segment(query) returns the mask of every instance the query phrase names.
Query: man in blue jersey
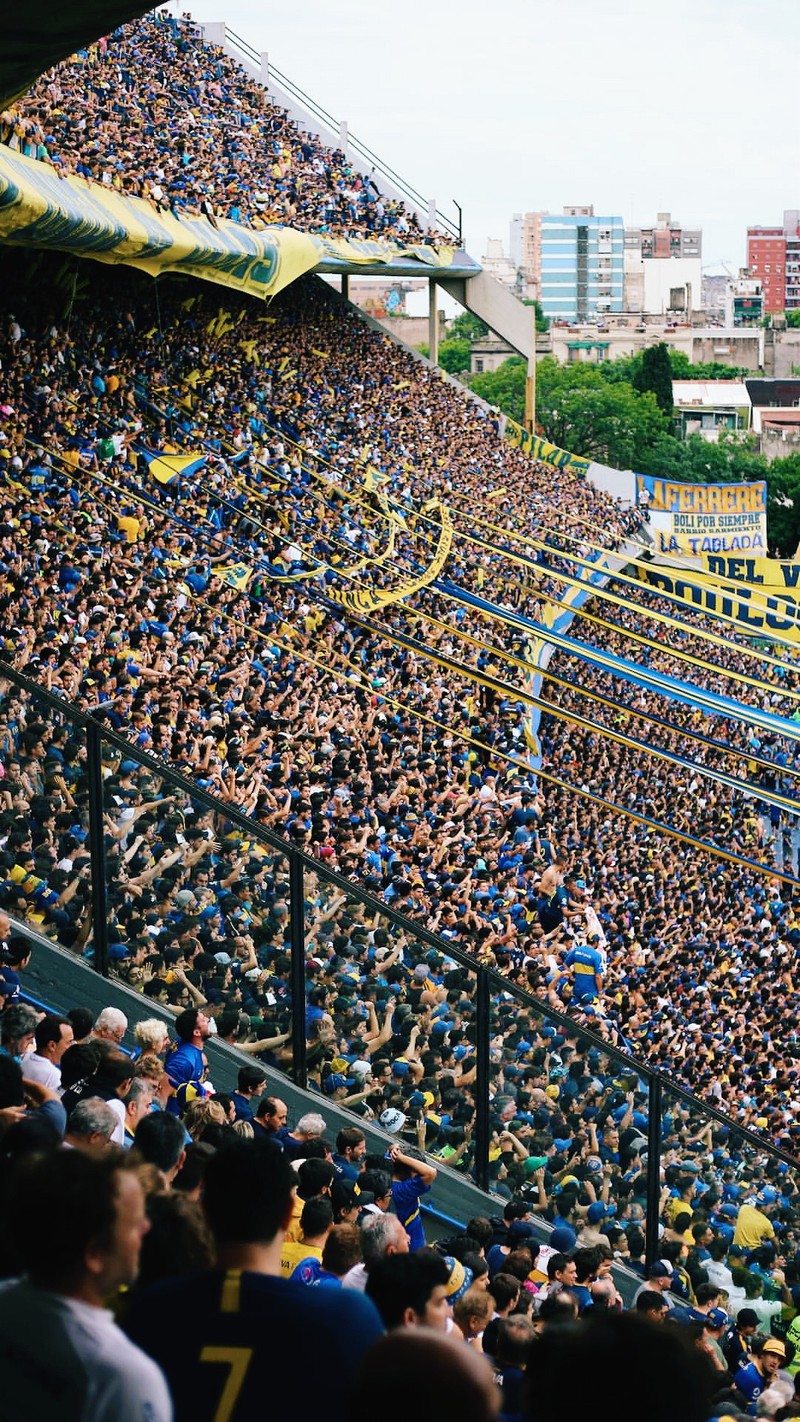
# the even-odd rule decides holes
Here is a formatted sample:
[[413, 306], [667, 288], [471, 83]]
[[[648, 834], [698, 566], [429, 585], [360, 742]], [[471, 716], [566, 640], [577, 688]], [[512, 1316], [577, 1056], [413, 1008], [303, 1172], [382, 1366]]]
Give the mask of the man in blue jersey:
[[421, 1153], [413, 1147], [404, 1148], [394, 1143], [386, 1154], [392, 1166], [392, 1190], [394, 1209], [408, 1236], [409, 1248], [412, 1252], [426, 1245], [420, 1213], [420, 1198], [429, 1192], [437, 1174], [436, 1168], [429, 1164]]
[[748, 1414], [756, 1415], [758, 1398], [769, 1386], [774, 1376], [786, 1362], [786, 1350], [782, 1341], [769, 1336], [751, 1361], [741, 1366], [735, 1375], [735, 1386], [748, 1400]]
[[373, 1303], [354, 1291], [309, 1287], [280, 1278], [280, 1259], [285, 1230], [291, 1217], [296, 1177], [288, 1158], [272, 1141], [238, 1140], [217, 1152], [207, 1164], [202, 1205], [216, 1245], [217, 1269], [141, 1289], [126, 1319], [129, 1336], [162, 1366], [172, 1394], [177, 1421], [208, 1422], [223, 1416], [230, 1422], [241, 1422], [261, 1415], [268, 1397], [270, 1416], [287, 1417], [297, 1412], [299, 1379], [307, 1376], [310, 1356], [317, 1376], [325, 1379], [325, 1422], [345, 1422], [349, 1393], [362, 1356], [384, 1330]]
[[[190, 1083], [200, 1086], [206, 1074], [207, 1063], [203, 1046], [210, 1033], [209, 1019], [201, 1009], [193, 1007], [182, 1011], [176, 1019], [175, 1026], [178, 1043], [166, 1060], [165, 1071], [174, 1091]], [[173, 1095], [167, 1107], [173, 1114], [180, 1114], [180, 1107]]]
[[572, 985], [571, 1002], [576, 1005], [593, 1002], [602, 997], [604, 979], [605, 961], [603, 953], [599, 945], [598, 935], [592, 934], [588, 942], [574, 944], [564, 956], [563, 965], [558, 981], [564, 978], [570, 978]]

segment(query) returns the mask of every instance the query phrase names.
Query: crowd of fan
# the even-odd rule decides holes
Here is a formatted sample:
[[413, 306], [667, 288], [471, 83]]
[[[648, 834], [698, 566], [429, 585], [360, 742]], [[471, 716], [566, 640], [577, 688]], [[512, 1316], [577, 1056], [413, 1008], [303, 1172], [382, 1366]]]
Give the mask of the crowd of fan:
[[[5, 1276], [25, 1268], [29, 1282], [0, 1291], [0, 1325], [19, 1364], [28, 1339], [94, 1337], [86, 1416], [125, 1418], [126, 1396], [166, 1419], [171, 1405], [160, 1371], [83, 1310], [138, 1282], [117, 1304], [131, 1337], [164, 1369], [176, 1407], [205, 1417], [214, 1386], [247, 1411], [250, 1387], [292, 1406], [310, 1329], [333, 1416], [357, 1416], [380, 1393], [387, 1422], [410, 1369], [428, 1368], [430, 1417], [464, 1395], [459, 1417], [550, 1420], [581, 1400], [576, 1357], [628, 1369], [632, 1352], [649, 1364], [636, 1416], [796, 1415], [794, 1347], [800, 1339], [800, 1198], [791, 1171], [752, 1151], [736, 1124], [757, 1128], [793, 1155], [799, 1127], [795, 962], [800, 912], [782, 881], [711, 856], [696, 840], [796, 875], [799, 835], [779, 809], [702, 776], [704, 766], [791, 796], [794, 744], [626, 684], [574, 658], [556, 656], [539, 734], [547, 780], [529, 768], [522, 686], [528, 641], [502, 610], [539, 620], [579, 558], [637, 532], [637, 521], [572, 473], [532, 462], [503, 442], [498, 420], [375, 332], [315, 282], [292, 288], [266, 314], [176, 282], [158, 303], [138, 276], [67, 273], [8, 254], [8, 290], [19, 288], [0, 340], [0, 631], [8, 660], [218, 796], [213, 812], [104, 743], [104, 824], [112, 960], [127, 984], [174, 1013], [174, 1043], [160, 1020], [137, 1023], [134, 1046], [121, 1013], [41, 1015], [23, 1003], [30, 949], [0, 910], [0, 1185], [13, 1230], [2, 1251]], [[418, 241], [415, 220], [287, 120], [224, 54], [201, 47], [187, 26], [151, 17], [61, 66], [0, 122], [0, 140], [56, 166], [180, 212]], [[509, 991], [492, 995], [490, 1183], [506, 1204], [502, 1220], [474, 1220], [439, 1251], [426, 1249], [419, 1208], [441, 1163], [469, 1172], [475, 1163], [476, 974], [312, 872], [304, 874], [308, 1085], [327, 1101], [392, 1134], [390, 1150], [371, 1156], [356, 1125], [327, 1141], [324, 1115], [307, 1114], [292, 1129], [258, 1062], [242, 1066], [235, 1094], [213, 1093], [204, 1048], [213, 1036], [284, 1072], [292, 1066], [289, 861], [231, 823], [228, 802], [508, 978]], [[4, 682], [0, 688], [0, 904], [78, 952], [93, 951], [85, 745], [60, 712]], [[798, 685], [791, 663], [765, 689], [746, 647], [732, 639], [711, 653], [695, 631], [660, 631], [648, 665], [687, 680], [683, 651], [708, 661], [704, 687], [791, 717]], [[646, 1269], [647, 1085], [609, 1049], [625, 1046], [726, 1109], [728, 1127], [668, 1097], [660, 1125], [659, 1261]], [[608, 627], [576, 622], [577, 638], [625, 657], [667, 602], [638, 592]], [[203, 455], [202, 467], [162, 485], [147, 474], [143, 451]], [[3, 1379], [19, 1415], [37, 1415], [34, 1359]], [[440, 581], [382, 605], [379, 598], [420, 584], [446, 531], [445, 503], [456, 531]], [[575, 1026], [550, 1026], [512, 994], [516, 983], [572, 1016]], [[458, 601], [458, 589], [485, 594], [501, 611], [491, 622]], [[633, 1308], [623, 1310], [614, 1264], [642, 1277]], [[602, 735], [607, 728], [695, 764], [678, 765]], [[252, 1373], [220, 1374], [250, 1348]], [[127, 1233], [96, 1230], [124, 1207]], [[276, 1392], [274, 1355], [285, 1359], [286, 1395]]]
[[[141, 1412], [159, 1422], [176, 1415], [212, 1416], [225, 1385], [233, 1349], [250, 1359], [229, 1402], [229, 1417], [247, 1418], [271, 1367], [274, 1406], [296, 1397], [297, 1369], [310, 1345], [330, 1391], [326, 1408], [334, 1418], [355, 1418], [381, 1378], [388, 1389], [433, 1368], [442, 1378], [424, 1389], [419, 1415], [432, 1420], [464, 1393], [460, 1418], [550, 1422], [564, 1403], [551, 1350], [565, 1349], [574, 1371], [586, 1351], [588, 1388], [605, 1387], [587, 1364], [594, 1349], [625, 1373], [620, 1415], [692, 1419], [799, 1416], [794, 1384], [800, 1365], [800, 1237], [776, 1188], [753, 1194], [758, 1165], [731, 1168], [721, 1192], [708, 1188], [708, 1171], [689, 1162], [664, 1166], [656, 1262], [646, 1267], [641, 1184], [614, 1210], [607, 1205], [609, 1163], [639, 1159], [633, 1097], [603, 1133], [596, 1189], [580, 1166], [563, 1173], [547, 1197], [553, 1159], [537, 1167], [537, 1201], [520, 1184], [498, 1216], [475, 1216], [453, 1235], [426, 1245], [423, 1214], [438, 1175], [429, 1153], [400, 1138], [376, 1152], [356, 1125], [331, 1136], [324, 1114], [308, 1112], [290, 1126], [287, 1103], [267, 1092], [266, 1073], [254, 1063], [239, 1066], [235, 1091], [221, 1092], [210, 1080], [207, 1053], [213, 1018], [200, 1007], [185, 1008], [169, 1027], [159, 1017], [130, 1023], [118, 1008], [47, 1013], [14, 999], [0, 1012], [0, 1198], [5, 1219], [14, 1221], [0, 1249], [0, 1332], [4, 1353], [4, 1407], [10, 1416], [37, 1415], [58, 1376], [66, 1415], [104, 1421]], [[31, 945], [10, 933], [8, 920], [0, 920], [0, 954], [24, 973]], [[641, 1354], [635, 1389], [625, 1353]], [[572, 1379], [569, 1395], [578, 1405], [584, 1384]]]
[[[57, 291], [9, 323], [4, 347], [2, 455], [7, 478], [0, 536], [6, 586], [0, 604], [8, 650], [19, 666], [86, 709], [102, 704], [110, 724], [303, 847], [514, 978], [592, 1021], [609, 1040], [641, 1050], [779, 1141], [791, 1145], [796, 1107], [792, 1036], [775, 1041], [775, 1027], [792, 1009], [793, 907], [754, 871], [741, 872], [653, 831], [627, 823], [573, 790], [554, 788], [525, 769], [524, 707], [424, 660], [429, 650], [505, 676], [502, 654], [525, 652], [520, 632], [500, 621], [488, 624], [430, 587], [359, 627], [334, 602], [354, 585], [348, 569], [391, 535], [365, 473], [395, 501], [394, 552], [371, 587], [417, 575], [430, 556], [428, 525], [414, 513], [435, 493], [453, 505], [457, 534], [446, 570], [451, 583], [486, 590], [516, 611], [535, 615], [570, 561], [565, 550], [527, 567], [464, 538], [479, 497], [508, 525], [535, 527], [557, 547], [578, 526], [610, 544], [630, 526], [609, 501], [567, 471], [537, 466], [502, 442], [493, 420], [313, 284], [287, 293], [269, 314], [228, 315], [217, 299], [177, 284], [152, 327], [151, 289], [114, 273], [113, 284], [99, 273], [66, 332], [57, 316]], [[123, 969], [143, 983], [157, 915], [166, 922], [159, 949], [188, 934], [198, 954], [230, 953], [231, 922], [249, 933], [244, 972], [273, 976], [248, 991], [252, 1016], [268, 1023], [286, 996], [285, 889], [277, 872], [185, 803], [161, 804], [158, 780], [116, 763], [108, 765], [108, 851], [114, 858], [115, 937]], [[90, 935], [88, 891], [70, 870], [87, 826], [82, 754], [69, 735], [11, 693], [4, 702], [5, 802], [10, 832], [6, 906], [32, 911], [67, 944], [82, 948]], [[728, 821], [741, 828], [750, 856], [772, 862], [770, 835], [746, 798], [709, 782], [704, 811], [693, 772], [645, 768], [620, 746], [546, 716], [541, 731], [546, 764], [569, 783], [650, 815], [723, 839]], [[371, 997], [383, 1032], [394, 981], [380, 979], [358, 911], [320, 886], [311, 891], [315, 973], [343, 999], [327, 1030], [346, 1041]], [[137, 469], [136, 444], [206, 453], [204, 470], [163, 487]], [[154, 978], [153, 993], [231, 994], [202, 959], [188, 988]], [[467, 996], [455, 981], [433, 985], [455, 995], [443, 1026], [459, 1032]], [[592, 932], [598, 973], [566, 961]], [[223, 581], [229, 564], [255, 568], [246, 592]], [[733, 643], [715, 656], [720, 668], [744, 655]], [[477, 654], [457, 637], [464, 630], [486, 644]], [[633, 691], [628, 702], [638, 713], [655, 700]], [[764, 1037], [745, 1035], [757, 1005]], [[341, 1056], [329, 1041], [317, 1053], [323, 1065]], [[425, 1019], [417, 1032], [423, 1049], [433, 1034]]]
[[73, 174], [124, 195], [145, 198], [158, 212], [227, 219], [253, 228], [276, 224], [323, 235], [429, 245], [448, 242], [444, 234], [420, 226], [418, 215], [401, 201], [383, 195], [371, 174], [360, 174], [342, 151], [330, 149], [315, 135], [301, 129], [255, 80], [220, 48], [204, 44], [196, 25], [155, 13], [123, 27], [46, 73], [27, 94], [0, 115], [0, 143], [52, 166], [59, 175]]

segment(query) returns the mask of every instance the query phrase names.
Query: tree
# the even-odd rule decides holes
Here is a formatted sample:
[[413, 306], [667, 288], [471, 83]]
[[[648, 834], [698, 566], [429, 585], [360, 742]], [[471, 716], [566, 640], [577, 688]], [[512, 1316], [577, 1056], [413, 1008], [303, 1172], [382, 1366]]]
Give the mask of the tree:
[[792, 328], [800, 327], [800, 310], [791, 310], [784, 313], [787, 327]]
[[652, 393], [638, 394], [628, 382], [609, 381], [604, 374], [604, 367], [586, 363], [562, 366], [549, 357], [537, 364], [537, 417], [547, 438], [552, 442], [577, 454], [620, 468], [643, 468], [648, 449], [668, 428], [668, 421], [659, 409]]
[[471, 341], [483, 338], [488, 334], [489, 327], [470, 311], [464, 310], [450, 323], [448, 330], [448, 339], [456, 338]]
[[770, 551], [786, 558], [793, 558], [800, 542], [800, 455], [793, 454], [785, 458], [775, 460], [767, 467], [767, 498], [768, 540]]
[[439, 366], [450, 374], [459, 375], [464, 372], [469, 372], [470, 366], [471, 340], [464, 338], [453, 338], [449, 337], [439, 345]]
[[721, 362], [700, 362], [692, 364], [683, 352], [670, 351], [670, 362], [672, 370], [672, 380], [695, 380], [739, 379], [753, 374], [747, 368], [731, 366]]
[[634, 388], [641, 393], [652, 392], [658, 406], [666, 416], [671, 417], [673, 412], [672, 373], [669, 349], [663, 341], [643, 350], [640, 369], [634, 381]]
[[550, 327], [550, 320], [544, 313], [539, 300], [524, 299], [523, 304], [527, 306], [531, 306], [535, 308], [535, 326], [537, 331], [542, 332], [547, 332]]
[[525, 391], [527, 372], [527, 365], [523, 357], [515, 356], [506, 360], [494, 371], [470, 376], [469, 386], [483, 399], [499, 408], [506, 414], [519, 423], [524, 422], [525, 412]]

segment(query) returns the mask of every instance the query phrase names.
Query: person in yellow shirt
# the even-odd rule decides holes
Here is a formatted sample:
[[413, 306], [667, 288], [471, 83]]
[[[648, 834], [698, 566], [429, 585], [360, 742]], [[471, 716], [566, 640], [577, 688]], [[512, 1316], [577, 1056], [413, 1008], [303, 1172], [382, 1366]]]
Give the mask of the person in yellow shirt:
[[299, 1243], [302, 1238], [301, 1217], [304, 1204], [306, 1200], [319, 1195], [329, 1195], [331, 1186], [335, 1177], [334, 1167], [327, 1159], [310, 1157], [298, 1166], [298, 1191], [294, 1198], [292, 1216], [285, 1232], [285, 1242], [290, 1243]]
[[138, 539], [140, 527], [138, 518], [132, 513], [129, 508], [122, 515], [118, 516], [117, 520], [119, 531], [123, 533], [128, 543], [135, 543]]
[[775, 1239], [775, 1232], [768, 1213], [773, 1207], [775, 1202], [772, 1197], [775, 1192], [771, 1190], [769, 1196], [766, 1189], [755, 1197], [755, 1203], [746, 1202], [741, 1205], [737, 1217], [733, 1241], [734, 1246], [749, 1250], [755, 1249], [764, 1243]]
[[333, 1208], [330, 1196], [320, 1195], [309, 1198], [303, 1206], [300, 1218], [302, 1238], [297, 1242], [286, 1241], [282, 1247], [280, 1266], [281, 1277], [290, 1278], [299, 1264], [303, 1261], [314, 1258], [321, 1262], [324, 1244], [333, 1225]]

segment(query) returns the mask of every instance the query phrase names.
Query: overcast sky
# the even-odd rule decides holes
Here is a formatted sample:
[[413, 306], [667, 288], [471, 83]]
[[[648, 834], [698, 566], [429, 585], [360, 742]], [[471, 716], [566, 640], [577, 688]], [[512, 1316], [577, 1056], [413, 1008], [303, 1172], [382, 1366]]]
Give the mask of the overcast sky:
[[800, 38], [800, 9], [795, 0], [772, 0], [765, 6], [738, 0], [678, 0], [658, 8], [644, 0], [564, 0], [544, 5], [541, 0], [430, 0], [403, 6], [363, 0], [202, 0], [195, 19], [224, 21], [270, 60], [418, 189], [450, 211], [452, 197], [462, 205], [467, 249], [480, 258], [488, 236], [502, 238], [507, 252], [509, 220], [515, 211], [560, 210], [564, 204], [592, 203], [598, 215], [621, 214], [627, 223], [648, 225], [660, 210], [703, 230], [703, 263], [712, 271], [745, 263], [747, 223], [780, 223], [784, 207], [800, 206], [800, 179], [796, 159], [796, 88], [789, 76]]

